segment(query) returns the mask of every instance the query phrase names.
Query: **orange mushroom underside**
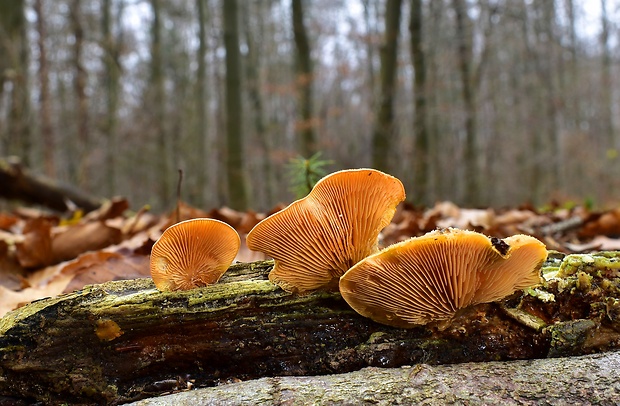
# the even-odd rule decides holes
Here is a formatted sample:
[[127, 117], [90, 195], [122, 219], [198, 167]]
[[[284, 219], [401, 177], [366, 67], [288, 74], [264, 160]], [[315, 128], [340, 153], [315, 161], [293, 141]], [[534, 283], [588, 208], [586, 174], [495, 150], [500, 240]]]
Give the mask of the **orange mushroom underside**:
[[504, 298], [514, 292], [540, 283], [539, 269], [548, 254], [544, 245], [532, 236], [518, 235], [493, 242], [486, 236], [470, 231], [450, 229], [434, 232], [393, 245], [361, 261], [344, 274], [340, 281], [340, 291], [347, 302], [360, 314], [381, 323], [399, 327], [409, 327], [452, 318], [458, 310], [474, 304], [490, 302]]
[[238, 252], [240, 245], [240, 238], [236, 231], [226, 223], [212, 219], [193, 219], [178, 223], [168, 228], [152, 248], [150, 263], [151, 276], [157, 288], [162, 291], [179, 290], [186, 290], [215, 283], [219, 280], [231, 264]]
[[262, 252], [275, 259], [275, 266], [269, 276], [270, 280], [289, 292], [306, 293], [332, 284], [336, 286], [339, 277], [358, 261], [377, 251], [377, 241], [380, 231], [390, 223], [397, 206], [405, 197], [404, 187], [397, 178], [372, 169], [358, 169], [337, 172], [325, 177], [317, 183], [309, 195], [267, 218], [254, 227], [247, 236], [247, 244], [250, 249]]

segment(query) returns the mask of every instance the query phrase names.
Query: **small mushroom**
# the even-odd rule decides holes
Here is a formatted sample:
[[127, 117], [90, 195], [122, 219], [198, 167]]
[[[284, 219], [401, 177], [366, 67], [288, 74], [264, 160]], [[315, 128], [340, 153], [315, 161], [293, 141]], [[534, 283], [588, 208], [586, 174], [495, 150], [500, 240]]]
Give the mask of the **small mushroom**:
[[157, 288], [162, 291], [185, 290], [216, 283], [229, 267], [237, 254], [240, 247], [240, 238], [236, 231], [226, 223], [213, 219], [198, 218], [180, 222], [166, 229], [162, 235], [153, 246], [150, 259], [150, 269], [152, 278]]
[[388, 247], [381, 251], [362, 260], [345, 273], [340, 280], [340, 290], [343, 297], [358, 313], [375, 321], [392, 326], [409, 328], [435, 321], [450, 320], [458, 310], [476, 304], [499, 300], [515, 292], [540, 283], [540, 268], [547, 255], [545, 245], [534, 237], [523, 235], [517, 235], [503, 239], [491, 239], [477, 232], [455, 229], [434, 231]]
[[378, 234], [390, 223], [398, 204], [405, 199], [404, 187], [397, 178], [373, 169], [356, 169], [336, 172], [321, 179], [308, 195], [260, 222], [247, 235], [247, 245], [250, 249], [262, 252], [274, 258], [275, 265], [268, 278], [286, 291], [303, 294], [322, 288], [337, 288], [338, 278], [355, 263], [378, 250]]

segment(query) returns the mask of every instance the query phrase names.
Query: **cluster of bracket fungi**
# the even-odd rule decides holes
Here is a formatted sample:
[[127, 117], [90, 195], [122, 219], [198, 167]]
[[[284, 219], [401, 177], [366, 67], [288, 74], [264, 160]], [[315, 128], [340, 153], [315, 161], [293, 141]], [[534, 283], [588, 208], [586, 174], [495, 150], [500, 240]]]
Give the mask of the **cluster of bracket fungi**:
[[[373, 169], [355, 169], [336, 172], [321, 179], [308, 195], [258, 223], [248, 234], [246, 242], [251, 250], [262, 252], [276, 260], [268, 279], [286, 291], [300, 295], [323, 289], [339, 289], [344, 299], [358, 313], [379, 323], [406, 328], [451, 319], [457, 311], [471, 305], [499, 300], [515, 292], [540, 283], [540, 267], [548, 255], [545, 245], [532, 236], [516, 235], [500, 240], [476, 232], [451, 228], [427, 233], [379, 250], [378, 239], [380, 233], [391, 221], [399, 203], [406, 199], [403, 184], [397, 178]], [[168, 228], [152, 248], [150, 267], [152, 278], [157, 288], [163, 291], [189, 289], [217, 282], [232, 263], [240, 247], [240, 238], [236, 231], [225, 223], [212, 219], [194, 219], [178, 223]]]

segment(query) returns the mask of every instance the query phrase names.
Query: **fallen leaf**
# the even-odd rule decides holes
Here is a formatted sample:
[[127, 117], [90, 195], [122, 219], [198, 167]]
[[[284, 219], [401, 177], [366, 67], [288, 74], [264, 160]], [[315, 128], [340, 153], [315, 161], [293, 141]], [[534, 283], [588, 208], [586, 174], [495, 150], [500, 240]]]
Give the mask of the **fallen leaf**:
[[24, 237], [23, 241], [15, 243], [17, 258], [21, 266], [25, 268], [35, 268], [49, 265], [53, 263], [54, 259], [54, 255], [52, 249], [52, 241], [51, 234], [52, 224], [47, 218], [34, 218], [27, 221], [22, 232]]
[[98, 250], [120, 242], [122, 238], [121, 230], [108, 226], [104, 221], [92, 221], [71, 226], [55, 227], [51, 245], [55, 263], [68, 260], [75, 258], [85, 252]]

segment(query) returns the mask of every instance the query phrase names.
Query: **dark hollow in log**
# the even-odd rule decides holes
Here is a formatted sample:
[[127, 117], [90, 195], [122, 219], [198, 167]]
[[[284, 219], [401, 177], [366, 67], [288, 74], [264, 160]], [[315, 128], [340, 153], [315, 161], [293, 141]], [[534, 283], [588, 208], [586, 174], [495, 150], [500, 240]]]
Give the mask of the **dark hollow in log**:
[[428, 326], [405, 330], [380, 325], [360, 316], [350, 309], [338, 293], [319, 292], [305, 296], [287, 294], [266, 279], [273, 262], [267, 261], [233, 265], [219, 284], [184, 292], [158, 292], [149, 279], [104, 283], [62, 296], [38, 301], [8, 314], [0, 322], [0, 394], [16, 402], [119, 404], [173, 390], [181, 382], [192, 382], [195, 387], [210, 386], [225, 382], [283, 375], [320, 375], [353, 371], [367, 366], [392, 367], [422, 363], [433, 364], [538, 358], [589, 353], [620, 347], [620, 335], [617, 317], [620, 313], [620, 298], [615, 255], [551, 257], [544, 268], [545, 272], [556, 275], [539, 290], [516, 294], [503, 302], [479, 305], [462, 312], [449, 326]]

